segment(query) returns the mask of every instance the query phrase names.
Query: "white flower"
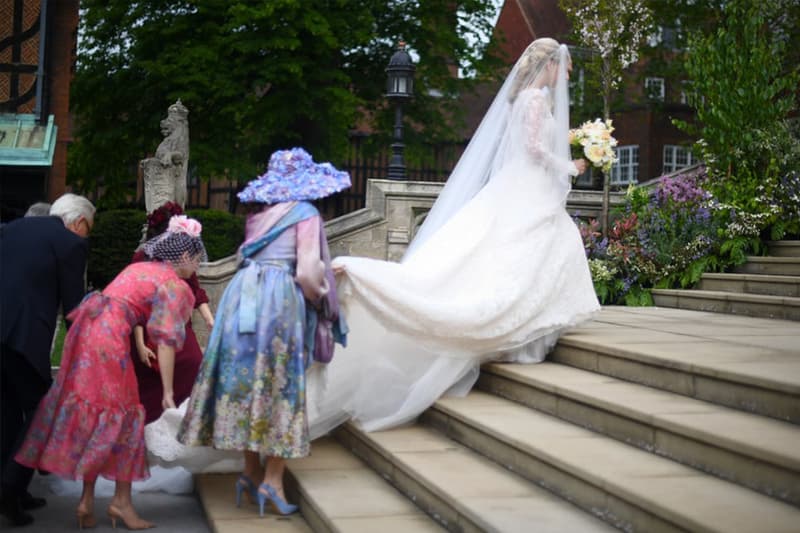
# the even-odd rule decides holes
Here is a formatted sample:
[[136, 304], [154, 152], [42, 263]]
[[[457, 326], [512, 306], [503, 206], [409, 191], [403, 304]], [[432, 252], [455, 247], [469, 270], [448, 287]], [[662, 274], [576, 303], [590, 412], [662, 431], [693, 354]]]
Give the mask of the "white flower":
[[581, 146], [586, 157], [594, 166], [603, 169], [605, 172], [609, 172], [613, 164], [617, 159], [612, 148], [617, 145], [617, 140], [610, 134], [614, 130], [611, 119], [604, 121], [598, 118], [593, 121], [588, 121], [584, 123], [577, 129], [570, 130], [569, 140], [572, 145]]

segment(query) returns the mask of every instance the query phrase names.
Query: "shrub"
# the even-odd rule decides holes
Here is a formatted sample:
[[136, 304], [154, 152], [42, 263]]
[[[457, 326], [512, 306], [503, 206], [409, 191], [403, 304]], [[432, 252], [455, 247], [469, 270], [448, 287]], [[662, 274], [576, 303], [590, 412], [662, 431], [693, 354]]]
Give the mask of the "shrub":
[[187, 215], [200, 221], [203, 226], [202, 236], [208, 255], [208, 261], [215, 261], [236, 253], [237, 249], [244, 239], [244, 230], [245, 218], [240, 215], [234, 215], [222, 210], [204, 209], [191, 209], [187, 211]]
[[51, 366], [56, 367], [60, 366], [62, 357], [63, 347], [66, 335], [66, 328], [65, 321], [59, 317], [55, 333], [55, 337], [51, 351], [50, 359], [51, 363]]
[[[89, 286], [94, 289], [102, 290], [111, 280], [129, 264], [142, 236], [142, 228], [146, 221], [146, 215], [143, 209], [118, 209], [97, 212], [90, 240], [90, 252], [87, 275]], [[187, 215], [200, 221], [203, 226], [202, 237], [208, 253], [209, 262], [233, 255], [243, 240], [244, 230], [244, 217], [217, 210], [194, 209], [188, 211]]]
[[[661, 180], [653, 189], [630, 186], [625, 201], [607, 238], [601, 239], [597, 221], [578, 222], [598, 298], [606, 304], [647, 305], [652, 303], [650, 288], [683, 288], [695, 284], [705, 271], [718, 271], [745, 262], [748, 253], [762, 250], [761, 236], [774, 221], [772, 211], [755, 215], [738, 207], [718, 201], [711, 193], [706, 170], [701, 168]], [[789, 184], [792, 192], [786, 205], [773, 203], [773, 208], [786, 215], [792, 205], [797, 212], [796, 199], [800, 186], [796, 175], [788, 175], [778, 189], [784, 197]]]
[[115, 209], [117, 210], [98, 211], [95, 216], [94, 226], [90, 238], [90, 250], [87, 273], [88, 283], [91, 288], [101, 290], [123, 269], [130, 263], [132, 256], [142, 237], [142, 228], [146, 220], [145, 210], [127, 209]]

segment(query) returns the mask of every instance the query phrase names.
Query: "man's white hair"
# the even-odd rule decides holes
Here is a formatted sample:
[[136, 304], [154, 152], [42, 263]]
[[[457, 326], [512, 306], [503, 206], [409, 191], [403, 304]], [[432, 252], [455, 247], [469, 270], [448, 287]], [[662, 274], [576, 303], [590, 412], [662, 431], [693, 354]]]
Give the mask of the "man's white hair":
[[48, 216], [52, 204], [44, 202], [36, 202], [29, 207], [24, 216], [26, 217], [35, 216]]
[[52, 205], [50, 209], [50, 215], [60, 217], [63, 221], [65, 225], [70, 225], [82, 217], [88, 221], [93, 222], [96, 209], [92, 203], [86, 198], [82, 196], [70, 193], [66, 193], [58, 198]]

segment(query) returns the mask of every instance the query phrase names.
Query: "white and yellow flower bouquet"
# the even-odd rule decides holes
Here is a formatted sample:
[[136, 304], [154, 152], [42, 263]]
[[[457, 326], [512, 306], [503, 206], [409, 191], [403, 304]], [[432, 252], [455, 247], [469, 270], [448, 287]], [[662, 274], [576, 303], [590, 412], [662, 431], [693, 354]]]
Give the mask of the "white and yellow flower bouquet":
[[617, 144], [617, 140], [610, 134], [615, 130], [610, 119], [604, 121], [598, 118], [593, 121], [587, 121], [579, 127], [569, 131], [569, 139], [570, 145], [582, 148], [583, 154], [592, 165], [601, 169], [606, 173], [610, 172], [612, 165], [618, 160], [613, 149]]

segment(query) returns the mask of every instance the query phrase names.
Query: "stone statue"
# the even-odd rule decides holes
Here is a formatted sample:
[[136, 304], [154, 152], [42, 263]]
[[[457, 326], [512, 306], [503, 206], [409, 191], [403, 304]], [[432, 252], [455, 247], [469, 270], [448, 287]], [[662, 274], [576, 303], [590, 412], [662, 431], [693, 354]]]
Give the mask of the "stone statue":
[[140, 163], [143, 170], [145, 203], [146, 210], [148, 214], [168, 201], [174, 201], [185, 207], [187, 192], [187, 170], [189, 155], [189, 143], [188, 110], [179, 99], [168, 108], [168, 116], [160, 122], [161, 130], [164, 138], [157, 148], [155, 157], [144, 159]]

